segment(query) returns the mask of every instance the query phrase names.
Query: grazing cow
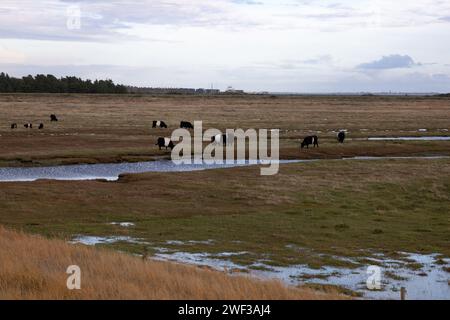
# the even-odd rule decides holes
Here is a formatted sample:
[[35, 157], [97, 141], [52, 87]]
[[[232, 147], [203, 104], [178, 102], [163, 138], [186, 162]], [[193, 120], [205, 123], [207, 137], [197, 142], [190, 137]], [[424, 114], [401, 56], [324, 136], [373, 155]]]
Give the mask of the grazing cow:
[[51, 116], [50, 114], [50, 118], [51, 122], [57, 122], [58, 120], [56, 116], [57, 115], [52, 114]]
[[32, 124], [31, 123], [28, 123], [24, 124], [24, 127], [28, 129], [31, 129], [32, 128]]
[[163, 128], [167, 128], [167, 126], [164, 121], [153, 121], [152, 128], [157, 128], [155, 127]]
[[218, 134], [212, 137], [211, 138], [211, 142], [218, 144], [222, 143], [224, 145], [233, 144], [234, 140], [234, 134], [233, 134], [227, 133], [229, 134]]
[[181, 121], [180, 124], [180, 128], [190, 129], [194, 129], [193, 125], [189, 122], [185, 121]]
[[165, 149], [170, 148], [172, 150], [174, 147], [174, 143], [170, 140], [172, 139], [165, 137], [167, 138], [159, 137], [156, 144], [157, 145], [159, 146], [159, 151], [163, 147], [167, 148]]
[[302, 143], [301, 144], [301, 148], [303, 149], [305, 145], [308, 149], [309, 147], [309, 145], [313, 144], [314, 147], [319, 147], [318, 141], [318, 137], [315, 135], [316, 136], [311, 136], [305, 137]]
[[11, 124], [11, 129], [17, 129], [17, 125], [18, 124], [15, 123]]
[[41, 123], [38, 128], [39, 130], [44, 129], [44, 125], [45, 124]]
[[340, 131], [337, 136], [338, 142], [340, 143], [344, 143], [346, 137], [346, 133], [344, 131]]

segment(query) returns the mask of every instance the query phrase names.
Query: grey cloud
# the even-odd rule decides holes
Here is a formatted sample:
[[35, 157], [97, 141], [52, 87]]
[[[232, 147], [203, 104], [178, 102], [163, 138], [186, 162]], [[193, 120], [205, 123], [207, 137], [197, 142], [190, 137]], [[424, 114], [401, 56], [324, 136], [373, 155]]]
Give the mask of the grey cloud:
[[421, 65], [420, 63], [416, 63], [410, 56], [406, 55], [392, 54], [394, 55], [384, 56], [381, 59], [366, 63], [361, 64], [357, 66], [358, 69], [373, 70], [395, 69], [398, 68], [409, 68]]
[[[101, 0], [86, 1], [58, 0], [46, 0], [45, 4], [28, 0], [24, 0], [20, 7], [15, 1], [6, 0], [0, 4], [0, 38], [9, 38], [47, 40], [94, 41], [107, 41], [128, 40], [132, 37], [123, 34], [120, 30], [129, 29], [133, 24], [211, 27], [225, 27], [233, 29], [256, 24], [255, 22], [239, 19], [237, 15], [228, 7], [224, 1], [208, 2], [198, 0], [189, 2], [178, 0], [167, 1], [163, 0], [150, 0], [144, 1], [130, 0], [126, 1], [114, 0], [109, 1]], [[79, 5], [81, 10], [81, 30], [68, 30], [66, 24], [68, 19], [66, 11], [70, 5]]]
[[[266, 5], [273, 5], [273, 1], [257, 0], [216, 0], [212, 1], [192, 0], [108, 0], [42, 0], [38, 1], [26, 0], [19, 1], [15, 0], [2, 0], [0, 4], [0, 38], [10, 38], [48, 40], [92, 41], [113, 41], [130, 39], [122, 31], [136, 24], [172, 26], [189, 26], [215, 28], [225, 28], [229, 30], [240, 30], [250, 27], [292, 29], [315, 28], [324, 31], [334, 31], [370, 25], [375, 18], [369, 9], [339, 1], [301, 1], [275, 4], [279, 8], [285, 7], [284, 10], [275, 10], [269, 19], [262, 8]], [[75, 4], [80, 5], [82, 10], [82, 29], [75, 31], [66, 29], [66, 7]], [[419, 23], [434, 23], [442, 14], [445, 3], [433, 6], [428, 18], [423, 21], [423, 15], [414, 12], [418, 19], [399, 19], [395, 15], [396, 26], [409, 25], [415, 20]], [[244, 8], [251, 5], [255, 6], [250, 15]], [[449, 17], [443, 17], [442, 22]], [[291, 6], [292, 10], [285, 8]]]

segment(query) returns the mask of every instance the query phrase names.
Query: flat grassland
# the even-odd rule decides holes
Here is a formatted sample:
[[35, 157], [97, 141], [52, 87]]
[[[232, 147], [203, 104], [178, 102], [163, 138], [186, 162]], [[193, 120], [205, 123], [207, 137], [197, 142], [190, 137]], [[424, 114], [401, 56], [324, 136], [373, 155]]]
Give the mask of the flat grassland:
[[[390, 258], [401, 252], [437, 253], [439, 258], [450, 257], [450, 159], [405, 159], [366, 161], [352, 160], [332, 160], [347, 156], [385, 156], [450, 155], [450, 141], [406, 141], [388, 142], [363, 140], [369, 136], [450, 135], [450, 100], [446, 98], [405, 97], [185, 97], [48, 95], [1, 95], [0, 165], [7, 166], [136, 161], [168, 156], [169, 152], [158, 150], [154, 144], [158, 136], [168, 136], [181, 120], [203, 120], [203, 128], [281, 128], [281, 158], [290, 159], [322, 158], [324, 161], [282, 165], [278, 175], [265, 177], [259, 175], [259, 167], [249, 167], [178, 173], [150, 173], [122, 176], [118, 182], [92, 181], [39, 181], [27, 183], [0, 183], [0, 224], [49, 237], [69, 240], [78, 235], [103, 236], [123, 236], [141, 240], [137, 242], [122, 241], [101, 245], [138, 254], [157, 252], [157, 248], [167, 248], [174, 251], [217, 254], [225, 252], [244, 252], [228, 259], [245, 266], [263, 260], [269, 265], [283, 265], [306, 264], [314, 268], [328, 265], [352, 267], [353, 263], [334, 257], [351, 257], [363, 260], [381, 252]], [[317, 133], [321, 141], [321, 148], [299, 151], [299, 138], [311, 133]], [[45, 130], [9, 129], [9, 122], [25, 123], [30, 121], [45, 123]], [[335, 141], [338, 129], [347, 129], [349, 139], [342, 146]], [[169, 123], [169, 129], [151, 129], [151, 121], [160, 119]], [[47, 117], [55, 112], [61, 120], [56, 124], [50, 124]], [[125, 228], [112, 222], [134, 222], [134, 226]]]
[[[398, 251], [429, 253], [439, 253], [450, 257], [449, 209], [450, 205], [450, 159], [433, 160], [348, 161], [330, 160], [314, 163], [283, 165], [277, 176], [260, 176], [258, 167], [224, 169], [179, 173], [150, 173], [124, 176], [117, 182], [87, 181], [68, 182], [60, 181], [40, 181], [28, 183], [0, 183], [0, 223], [18, 229], [69, 240], [76, 235], [105, 236], [115, 235], [132, 237], [152, 244], [148, 249], [163, 247], [192, 252], [248, 252], [230, 259], [246, 265], [269, 256], [271, 265], [287, 265], [305, 263], [318, 268], [323, 265], [346, 265], [340, 260], [328, 256], [372, 256], [367, 250], [388, 255]], [[147, 250], [145, 245], [123, 241], [109, 246], [139, 254]], [[135, 226], [127, 229], [111, 222], [134, 222]], [[297, 253], [291, 246], [312, 250], [304, 253]], [[211, 238], [215, 244], [206, 243]], [[329, 254], [324, 256], [315, 253]]]
[[[181, 120], [189, 121], [202, 120], [204, 128], [230, 129], [239, 128], [246, 129], [251, 128], [280, 129], [280, 156], [284, 159], [311, 158], [338, 158], [344, 156], [450, 154], [450, 142], [383, 142], [356, 140], [374, 136], [449, 135], [450, 123], [450, 99], [433, 97], [325, 97], [211, 96], [87, 95], [61, 95], [29, 94], [10, 95], [2, 94], [0, 98], [0, 127], [1, 143], [0, 166], [11, 166], [132, 161], [137, 161], [169, 156], [169, 152], [159, 151], [155, 145], [157, 137], [170, 135], [173, 129], [178, 128]], [[299, 152], [299, 139], [313, 133], [319, 136], [321, 148], [307, 152]], [[336, 130], [347, 129], [353, 142], [343, 145], [336, 145]], [[169, 125], [169, 129], [151, 129], [152, 120], [163, 120]], [[26, 130], [23, 123], [44, 123], [45, 130]], [[49, 114], [56, 114], [61, 120], [57, 123], [49, 123]], [[20, 127], [16, 130], [10, 129], [10, 123], [17, 123]], [[418, 132], [419, 129], [428, 129], [426, 133]]]

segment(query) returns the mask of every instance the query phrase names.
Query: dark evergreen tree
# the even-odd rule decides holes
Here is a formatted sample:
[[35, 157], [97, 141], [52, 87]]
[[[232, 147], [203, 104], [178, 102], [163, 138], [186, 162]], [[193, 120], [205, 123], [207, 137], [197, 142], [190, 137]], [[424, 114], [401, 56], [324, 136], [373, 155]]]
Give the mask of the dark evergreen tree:
[[16, 92], [31, 93], [37, 92], [40, 93], [102, 93], [107, 94], [112, 93], [116, 93], [120, 94], [127, 93], [127, 88], [122, 85], [117, 85], [111, 80], [96, 80], [93, 82], [90, 80], [83, 80], [80, 78], [70, 76], [59, 79], [52, 75], [48, 74], [47, 75], [39, 74], [34, 77], [29, 75], [20, 79], [18, 78], [9, 77], [9, 75], [2, 72], [0, 75], [0, 93]]

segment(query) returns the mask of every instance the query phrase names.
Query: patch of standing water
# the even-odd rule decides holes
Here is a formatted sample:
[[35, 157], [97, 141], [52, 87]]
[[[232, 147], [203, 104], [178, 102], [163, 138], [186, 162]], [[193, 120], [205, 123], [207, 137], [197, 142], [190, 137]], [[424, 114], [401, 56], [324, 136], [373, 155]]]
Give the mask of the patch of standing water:
[[[176, 172], [195, 171], [213, 169], [236, 167], [254, 165], [246, 161], [236, 161], [230, 164], [207, 164], [177, 165], [169, 160], [160, 160], [158, 161], [127, 163], [93, 164], [77, 165], [71, 165], [47, 167], [22, 167], [0, 168], [0, 182], [24, 182], [35, 181], [40, 179], [63, 180], [69, 181], [74, 180], [89, 180], [104, 179], [110, 181], [117, 181], [120, 174], [126, 174], [152, 172]], [[297, 162], [296, 160], [279, 160], [278, 162], [282, 164]]]
[[106, 237], [94, 236], [78, 236], [74, 238], [69, 242], [74, 244], [78, 243], [86, 245], [94, 246], [98, 244], [111, 244], [119, 242], [126, 242], [136, 244], [147, 244], [145, 241], [127, 236], [110, 236]]
[[[239, 265], [229, 260], [214, 257], [210, 254], [206, 253], [200, 253], [178, 252], [168, 252], [166, 248], [162, 248], [165, 250], [159, 250], [159, 253], [156, 253], [152, 258], [157, 260], [166, 261], [171, 261], [190, 264], [196, 265], [207, 266], [219, 270], [233, 269], [246, 270], [244, 266]], [[239, 255], [239, 253], [227, 253], [225, 256], [218, 254], [215, 256], [222, 257], [229, 257], [233, 255]], [[157, 249], [162, 249], [160, 248], [154, 248]]]
[[118, 225], [122, 227], [130, 227], [135, 226], [135, 224], [131, 222], [112, 222], [109, 224], [114, 225]]
[[370, 137], [366, 139], [369, 141], [450, 141], [450, 136], [420, 136], [416, 137], [412, 136], [406, 136], [404, 137]]
[[166, 244], [171, 245], [193, 245], [197, 244], [210, 245], [214, 243], [214, 241], [213, 239], [210, 239], [206, 240], [190, 240], [186, 241], [174, 240], [168, 240], [167, 239]]
[[[304, 265], [295, 265], [284, 267], [267, 265], [267, 260], [262, 260], [255, 262], [249, 266], [242, 266], [225, 258], [245, 254], [249, 252], [225, 252], [221, 254], [178, 252], [171, 251], [166, 248], [156, 248], [159, 252], [153, 257], [158, 260], [164, 260], [206, 266], [220, 270], [234, 270], [245, 271], [254, 276], [267, 279], [279, 279], [290, 285], [296, 285], [311, 283], [341, 286], [363, 294], [364, 298], [375, 299], [399, 299], [401, 286], [407, 288], [407, 299], [450, 299], [449, 273], [444, 270], [444, 266], [435, 263], [437, 255], [427, 255], [403, 253], [405, 260], [385, 258], [382, 254], [374, 254], [375, 258], [366, 258], [381, 268], [381, 290], [368, 290], [366, 283], [369, 276], [367, 272], [367, 266], [360, 266], [354, 269], [337, 267], [325, 266], [319, 269], [314, 269]], [[420, 264], [420, 268], [412, 270], [406, 266], [408, 262]], [[349, 258], [341, 258], [359, 265], [358, 261]], [[450, 259], [442, 259], [448, 267]]]
[[[205, 164], [177, 165], [169, 160], [162, 160], [158, 161], [129, 163], [100, 164], [86, 165], [76, 165], [45, 167], [0, 167], [0, 182], [29, 182], [43, 179], [73, 181], [103, 179], [109, 181], [117, 181], [120, 174], [126, 174], [152, 172], [178, 172], [195, 171], [256, 165], [245, 161], [236, 161], [232, 164], [215, 164], [209, 165]], [[400, 157], [391, 157], [353, 157], [338, 159], [319, 159], [297, 160], [282, 160], [276, 161], [280, 164], [305, 163], [320, 161], [361, 160], [418, 159], [439, 159], [450, 158], [447, 156], [422, 156]]]

